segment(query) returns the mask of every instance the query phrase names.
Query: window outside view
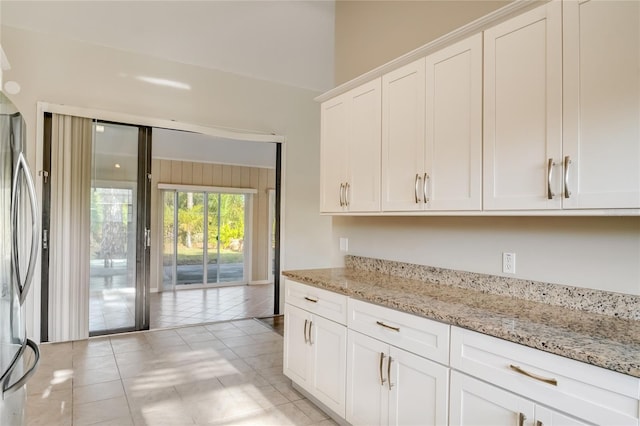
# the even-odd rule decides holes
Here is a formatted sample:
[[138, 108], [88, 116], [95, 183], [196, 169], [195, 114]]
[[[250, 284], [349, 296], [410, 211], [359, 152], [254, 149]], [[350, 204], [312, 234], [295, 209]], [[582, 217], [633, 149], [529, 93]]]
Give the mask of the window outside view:
[[244, 282], [245, 198], [244, 194], [168, 191], [164, 195], [163, 228], [163, 282], [165, 289], [178, 285], [197, 285]]

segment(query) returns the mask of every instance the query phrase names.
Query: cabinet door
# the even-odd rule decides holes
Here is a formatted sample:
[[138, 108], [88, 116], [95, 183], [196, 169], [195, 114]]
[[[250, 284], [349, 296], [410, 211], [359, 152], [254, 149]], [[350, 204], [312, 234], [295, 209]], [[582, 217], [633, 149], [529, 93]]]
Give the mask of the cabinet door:
[[593, 423], [588, 423], [574, 418], [567, 415], [536, 404], [535, 410], [536, 426], [587, 426], [595, 424]]
[[341, 417], [345, 417], [346, 368], [346, 356], [347, 334], [346, 327], [314, 315], [310, 325], [311, 331], [310, 345], [312, 354], [312, 380], [311, 391], [314, 396]]
[[346, 181], [348, 185], [345, 195], [348, 211], [357, 212], [375, 212], [380, 211], [381, 150], [381, 79], [377, 79], [350, 92], [348, 158], [347, 177]]
[[348, 422], [354, 425], [386, 425], [388, 420], [388, 393], [385, 367], [389, 346], [379, 341], [353, 331], [349, 329], [348, 334], [347, 361], [347, 407], [346, 418]]
[[421, 59], [382, 76], [382, 209], [386, 211], [406, 211], [423, 209], [422, 194], [422, 182], [424, 170], [425, 82], [425, 60]]
[[482, 34], [477, 35], [442, 50], [426, 58], [426, 169], [425, 198], [429, 200], [426, 204], [428, 210], [481, 210], [482, 204]]
[[389, 399], [389, 425], [446, 425], [448, 408], [448, 368], [418, 356], [392, 346], [389, 353], [388, 366], [389, 375], [388, 379], [391, 384]]
[[537, 209], [561, 208], [560, 197], [548, 199], [548, 159], [560, 164], [562, 153], [561, 129], [562, 99], [561, 3], [553, 1], [485, 31], [484, 118], [484, 194], [483, 201], [485, 210]]
[[640, 72], [640, 3], [636, 1], [608, 1], [592, 0], [588, 1], [563, 1], [564, 36], [564, 133], [563, 148], [565, 158], [569, 159], [566, 191], [562, 194], [564, 208], [640, 208]]
[[285, 303], [285, 318], [283, 366], [283, 371], [286, 376], [304, 388], [310, 388], [310, 367], [311, 359], [308, 342], [308, 325], [311, 319], [311, 315], [303, 310]]
[[321, 212], [341, 212], [343, 208], [343, 193], [341, 187], [346, 181], [347, 158], [348, 120], [347, 112], [349, 95], [345, 94], [325, 102], [321, 105], [321, 162], [320, 179], [321, 193], [320, 208]]
[[452, 370], [451, 381], [450, 425], [498, 426], [533, 425], [534, 417], [534, 405], [531, 401], [458, 372]]

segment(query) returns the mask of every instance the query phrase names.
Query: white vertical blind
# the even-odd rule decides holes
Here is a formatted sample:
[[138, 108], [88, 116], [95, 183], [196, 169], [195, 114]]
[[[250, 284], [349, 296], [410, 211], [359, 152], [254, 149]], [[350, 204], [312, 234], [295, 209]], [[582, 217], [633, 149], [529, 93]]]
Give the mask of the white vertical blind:
[[49, 285], [49, 341], [54, 342], [84, 339], [88, 338], [89, 313], [90, 243], [90, 217], [92, 146], [92, 119], [53, 114], [52, 128], [51, 167], [50, 177], [51, 183], [50, 258]]

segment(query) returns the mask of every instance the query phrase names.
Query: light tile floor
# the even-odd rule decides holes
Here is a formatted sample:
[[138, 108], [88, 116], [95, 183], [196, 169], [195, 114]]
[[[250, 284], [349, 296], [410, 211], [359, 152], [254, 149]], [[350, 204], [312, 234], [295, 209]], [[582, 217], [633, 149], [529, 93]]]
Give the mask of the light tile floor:
[[[151, 293], [150, 298], [150, 328], [154, 329], [212, 322], [268, 316], [273, 314], [274, 300], [274, 284], [246, 285], [198, 289], [191, 289]], [[92, 284], [90, 296], [90, 332], [130, 327], [135, 325], [134, 314], [135, 290], [124, 285], [115, 285], [110, 288], [101, 286], [97, 287]]]
[[273, 314], [274, 302], [274, 285], [269, 283], [264, 285], [248, 285], [175, 291], [152, 293], [150, 297], [150, 328], [152, 329], [230, 320], [269, 316]]
[[234, 424], [257, 425], [336, 425], [325, 414], [292, 388], [291, 383], [282, 373], [282, 337], [256, 320], [237, 321], [97, 338], [70, 343], [47, 344], [41, 345], [42, 361], [36, 375], [27, 383], [27, 425], [111, 425], [115, 426], [144, 425], [225, 425]]

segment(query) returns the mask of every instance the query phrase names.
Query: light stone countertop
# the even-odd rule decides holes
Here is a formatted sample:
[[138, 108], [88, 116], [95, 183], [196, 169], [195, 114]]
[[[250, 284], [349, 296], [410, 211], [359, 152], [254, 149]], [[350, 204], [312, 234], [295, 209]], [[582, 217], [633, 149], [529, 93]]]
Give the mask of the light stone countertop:
[[490, 294], [444, 284], [435, 284], [378, 272], [342, 268], [286, 271], [282, 274], [295, 281], [321, 288], [362, 300], [475, 331], [636, 377], [640, 377], [640, 321], [624, 319], [501, 295]]

